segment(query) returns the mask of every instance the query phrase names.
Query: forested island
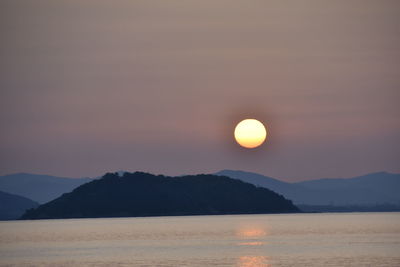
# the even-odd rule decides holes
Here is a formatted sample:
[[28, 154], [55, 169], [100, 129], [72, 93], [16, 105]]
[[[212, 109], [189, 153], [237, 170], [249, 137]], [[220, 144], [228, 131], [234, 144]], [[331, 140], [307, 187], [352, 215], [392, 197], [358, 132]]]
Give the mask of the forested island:
[[82, 185], [72, 191], [34, 209], [28, 210], [20, 219], [43, 219], [76, 218], [123, 217], [154, 216], [199, 215], [284, 213], [300, 212], [298, 208], [289, 200], [270, 190], [224, 176], [209, 175], [205, 174], [171, 177], [140, 172], [125, 173], [121, 176], [116, 173], [108, 173], [101, 178]]

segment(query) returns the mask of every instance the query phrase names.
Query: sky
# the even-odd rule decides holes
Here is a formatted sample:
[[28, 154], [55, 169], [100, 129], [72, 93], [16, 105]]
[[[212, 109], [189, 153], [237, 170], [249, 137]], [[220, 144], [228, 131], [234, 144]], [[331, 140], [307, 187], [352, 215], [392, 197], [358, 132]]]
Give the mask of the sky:
[[[97, 176], [113, 170], [142, 171], [170, 175], [209, 173], [225, 169], [253, 171], [287, 181], [332, 177], [350, 177], [378, 171], [400, 172], [400, 2], [384, 0], [246, 1], [203, 0], [139, 1], [2, 0], [0, 4], [0, 168], [0, 175], [21, 172], [37, 173], [71, 177]], [[254, 150], [242, 149], [234, 142], [233, 131], [236, 124], [246, 118], [259, 118], [268, 128], [267, 143]]]

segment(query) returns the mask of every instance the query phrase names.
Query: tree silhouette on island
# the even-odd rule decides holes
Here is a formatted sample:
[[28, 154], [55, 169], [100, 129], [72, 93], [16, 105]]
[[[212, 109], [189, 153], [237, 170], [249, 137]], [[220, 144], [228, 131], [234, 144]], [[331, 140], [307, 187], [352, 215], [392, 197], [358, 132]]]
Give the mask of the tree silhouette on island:
[[268, 189], [259, 187], [234, 179], [222, 176], [200, 174], [187, 176], [171, 177], [140, 172], [124, 173], [122, 177], [115, 173], [108, 173], [100, 179], [89, 182], [78, 187], [72, 191], [34, 209], [28, 210], [20, 219], [45, 219], [70, 218], [126, 217], [149, 216], [203, 215], [286, 213], [299, 212], [298, 208], [291, 201]]

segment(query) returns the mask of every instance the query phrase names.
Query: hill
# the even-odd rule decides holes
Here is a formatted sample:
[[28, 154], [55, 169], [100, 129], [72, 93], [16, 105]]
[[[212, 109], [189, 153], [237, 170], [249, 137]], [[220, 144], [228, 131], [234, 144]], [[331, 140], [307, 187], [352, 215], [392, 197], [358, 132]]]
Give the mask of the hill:
[[400, 205], [400, 174], [395, 174], [384, 172], [378, 172], [352, 178], [331, 178], [299, 182], [296, 184], [311, 190], [317, 190], [324, 193], [325, 199], [336, 205], [351, 204], [373, 205], [378, 204], [393, 204]]
[[221, 175], [230, 177], [236, 179], [262, 187], [267, 188], [282, 195], [287, 198], [292, 200], [296, 204], [313, 204], [318, 205], [325, 202], [323, 193], [317, 190], [310, 189], [304, 186], [299, 185], [285, 182], [270, 177], [255, 173], [242, 171], [228, 170], [224, 170], [215, 174], [217, 175]]
[[46, 175], [42, 175], [22, 173], [0, 176], [0, 190], [6, 192], [26, 197], [40, 203], [44, 203], [54, 199], [64, 193], [69, 192], [75, 188], [94, 179], [86, 178], [72, 178], [58, 177]]
[[0, 191], [0, 220], [8, 220], [17, 219], [22, 215], [23, 215], [25, 211], [32, 208], [35, 208], [40, 205], [38, 203], [24, 197], [7, 193]]
[[294, 183], [289, 183], [255, 173], [229, 170], [222, 170], [215, 175], [224, 175], [270, 189], [290, 199], [297, 205], [337, 205], [341, 206], [350, 205], [378, 205], [387, 204], [400, 205], [400, 174], [393, 174], [385, 172], [381, 172], [369, 174], [352, 178], [324, 179], [312, 180]]
[[72, 191], [50, 202], [28, 211], [23, 215], [21, 219], [77, 218], [102, 217], [124, 217], [147, 216], [227, 214], [276, 213], [297, 212], [297, 207], [290, 201], [272, 191], [223, 176], [205, 175], [170, 177], [139, 172], [125, 173], [122, 177], [117, 174], [108, 173], [100, 179], [82, 185]]

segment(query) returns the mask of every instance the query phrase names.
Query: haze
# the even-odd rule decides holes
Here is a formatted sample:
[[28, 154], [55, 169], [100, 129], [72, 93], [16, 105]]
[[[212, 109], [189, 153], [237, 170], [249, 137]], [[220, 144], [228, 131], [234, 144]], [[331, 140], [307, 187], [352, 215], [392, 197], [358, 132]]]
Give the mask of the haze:
[[[108, 171], [139, 170], [170, 175], [213, 172], [223, 169], [240, 169], [261, 173], [288, 181], [327, 177], [347, 177], [378, 171], [400, 172], [400, 107], [400, 3], [395, 1], [116, 1], [27, 1], [5, 0], [0, 3], [1, 38], [0, 49], [0, 174], [27, 172], [79, 177], [100, 175]], [[262, 120], [269, 128], [269, 138], [266, 144], [254, 152], [238, 148], [233, 137], [234, 124], [250, 116]]]

